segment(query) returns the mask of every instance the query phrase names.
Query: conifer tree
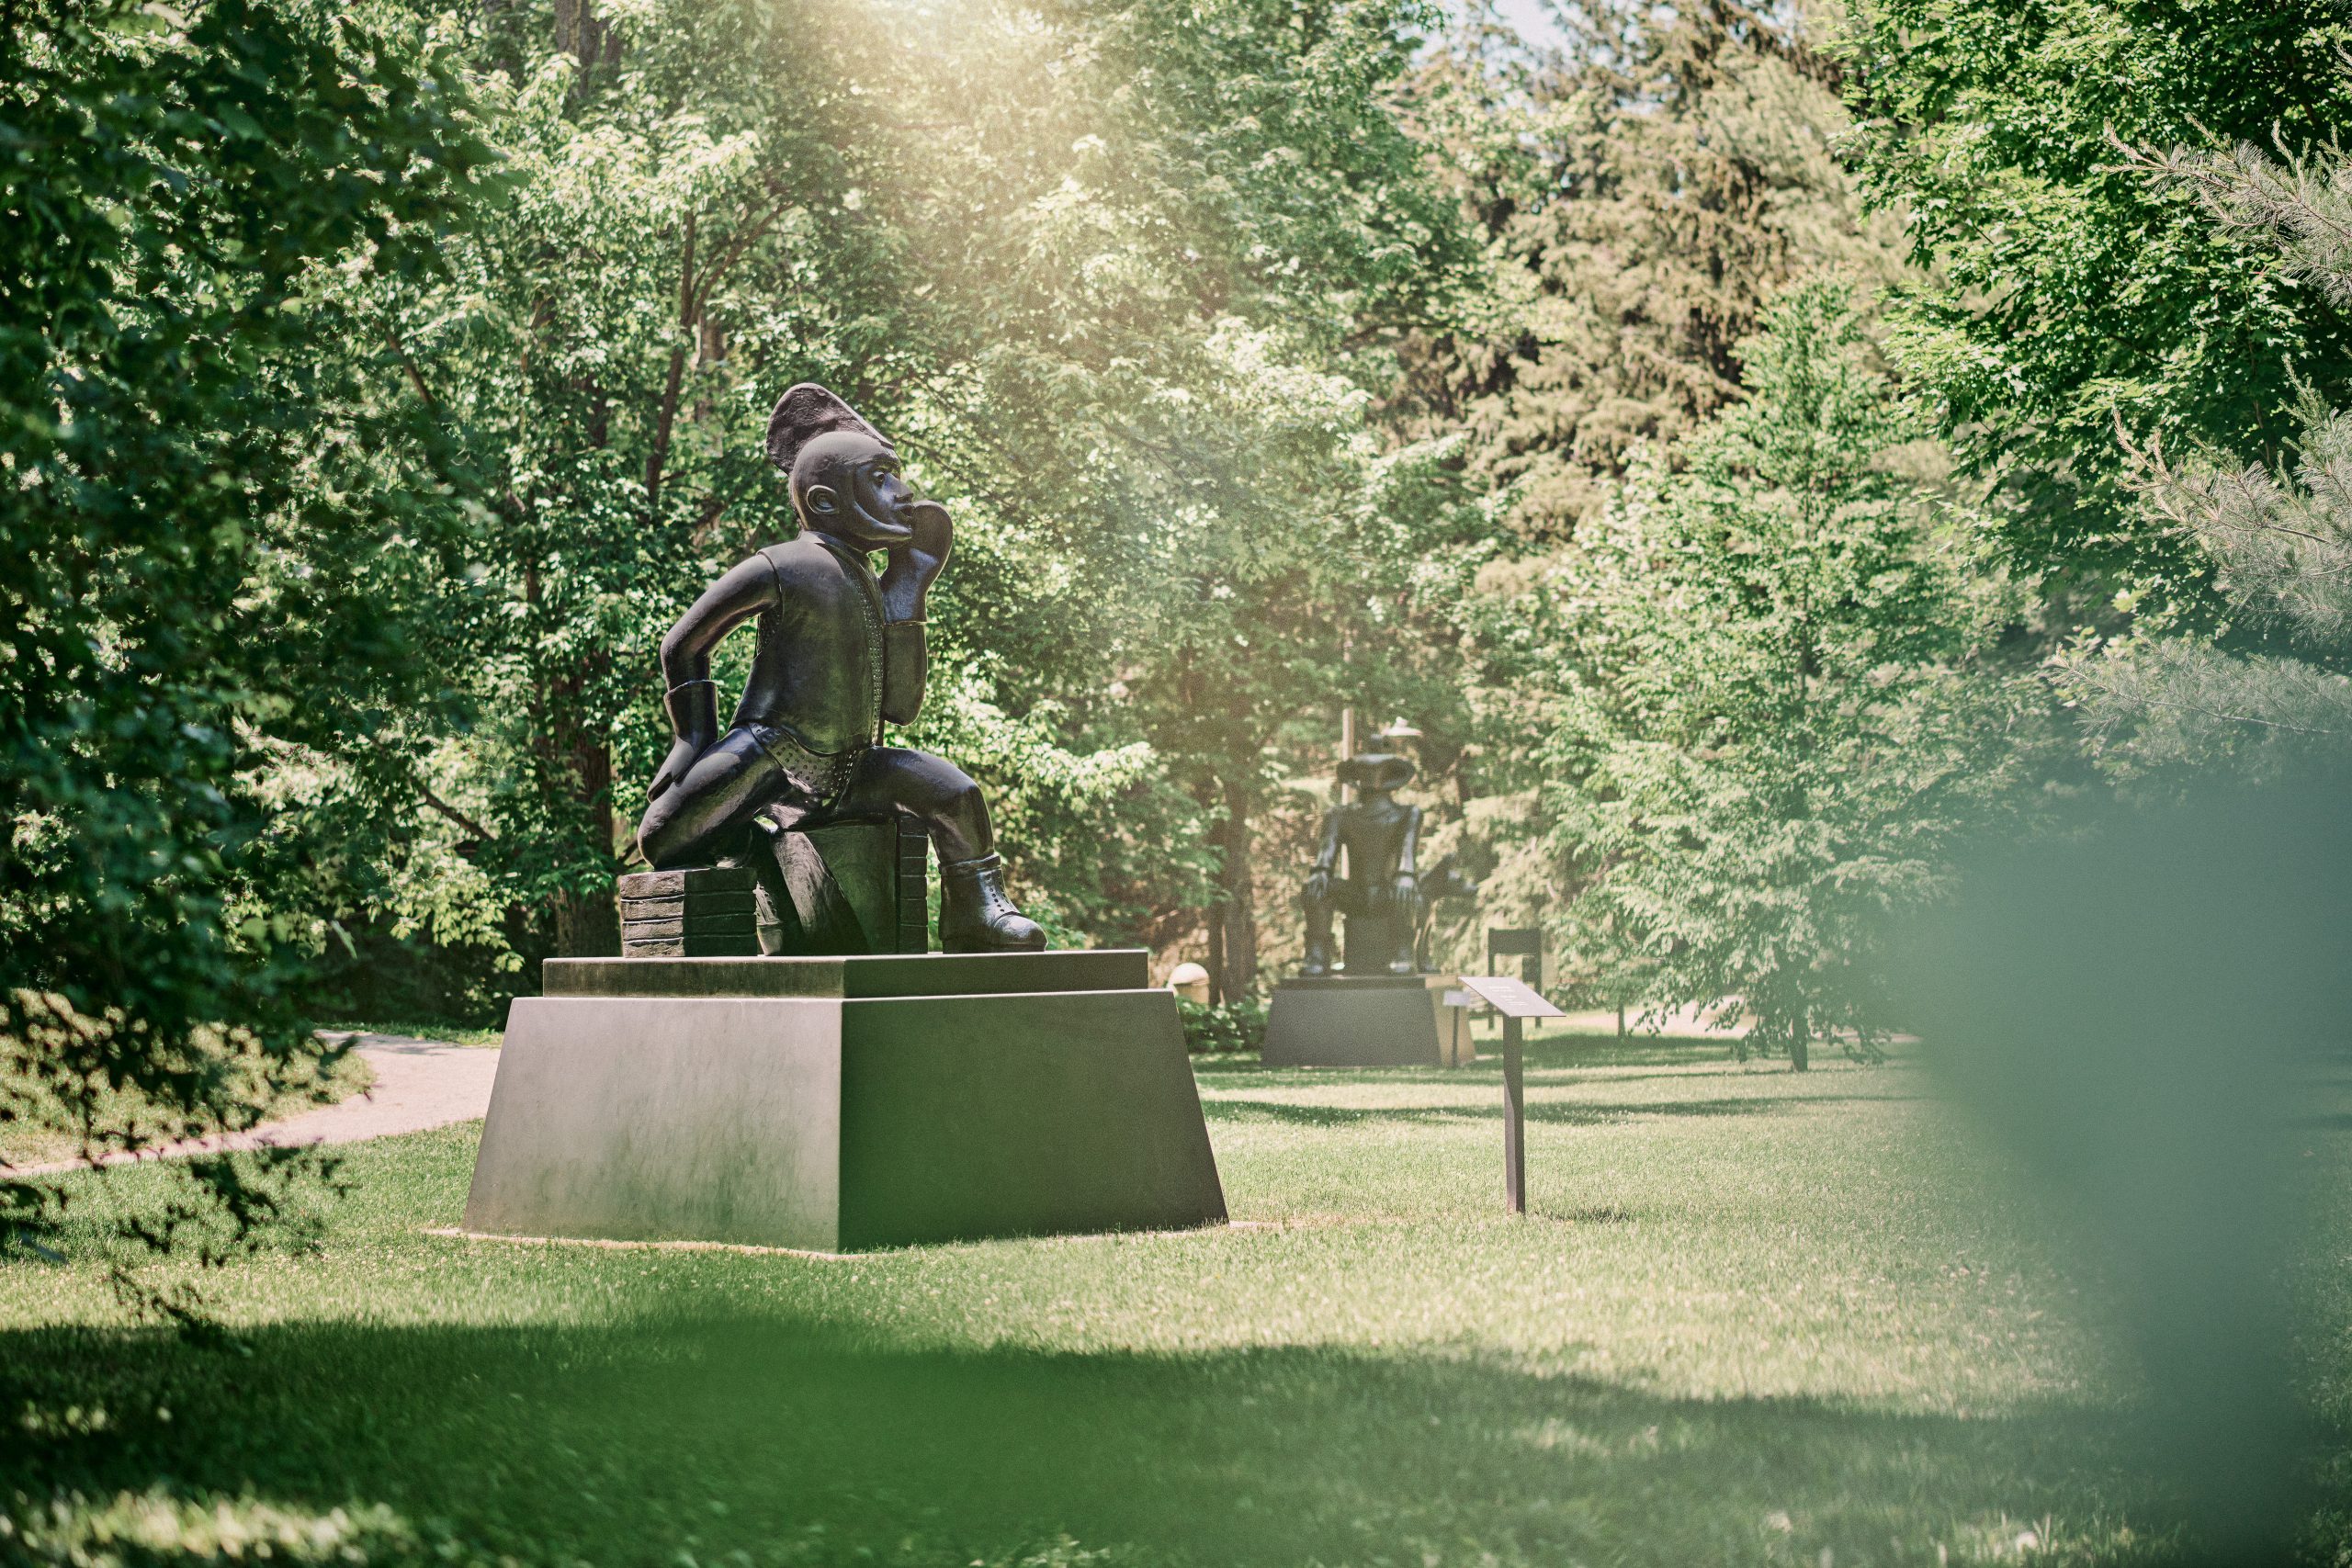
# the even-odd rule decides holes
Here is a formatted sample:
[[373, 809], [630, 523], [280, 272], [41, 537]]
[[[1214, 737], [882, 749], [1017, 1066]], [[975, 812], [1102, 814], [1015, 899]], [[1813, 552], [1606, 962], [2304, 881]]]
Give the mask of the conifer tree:
[[[2171, 632], [2161, 617], [2109, 642], [2086, 635], [2060, 660], [2061, 682], [2087, 716], [2094, 750], [2124, 773], [2167, 763], [2233, 761], [2265, 772], [2301, 757], [2342, 756], [2352, 748], [2352, 412], [2330, 408], [2314, 388], [2299, 398], [2290, 460], [2266, 466], [2207, 445], [2169, 456], [2157, 436], [2122, 442], [2144, 527], [2185, 537], [2206, 562], [2233, 620], [2194, 633]], [[2213, 222], [2231, 238], [2273, 249], [2286, 271], [2339, 310], [2352, 308], [2352, 161], [2340, 152], [2275, 157], [2244, 141], [2224, 152], [2118, 151], [2155, 184], [2193, 192]]]
[[2116, 588], [2207, 614], [2200, 556], [2179, 535], [2143, 525], [2113, 434], [2115, 422], [2181, 448], [2205, 441], [2268, 463], [2294, 434], [2299, 384], [2340, 402], [2352, 381], [2352, 316], [2323, 294], [2293, 286], [2257, 235], [2211, 224], [2180, 186], [2153, 185], [2117, 153], [2111, 135], [2135, 145], [2324, 140], [2352, 113], [2352, 81], [2338, 62], [2351, 34], [2336, 0], [2212, 0], [2196, 5], [2117, 0], [1855, 0], [1838, 45], [1858, 127], [1849, 152], [1873, 203], [1904, 213], [1912, 253], [1939, 276], [1889, 310], [1903, 373], [1938, 404], [1939, 430], [1967, 469], [2003, 487], [1993, 518], [2016, 563], [2044, 575], [2066, 625], [2094, 619]]
[[1405, 344], [1403, 382], [1389, 412], [1409, 433], [1459, 428], [1465, 475], [1495, 514], [1497, 540], [1473, 595], [1430, 635], [1448, 639], [1462, 620], [1473, 626], [1471, 751], [1459, 779], [1463, 820], [1439, 823], [1441, 843], [1462, 842], [1484, 885], [1476, 916], [1441, 911], [1441, 934], [1466, 962], [1483, 924], [1532, 924], [1574, 890], [1545, 845], [1536, 795], [1547, 777], [1534, 762], [1550, 733], [1543, 649], [1514, 607], [1525, 585], [1574, 566], [1569, 544], [1598, 514], [1642, 446], [1672, 464], [1679, 439], [1743, 396], [1742, 343], [1755, 329], [1765, 300], [1798, 276], [1827, 269], [1878, 282], [1898, 270], [1894, 220], [1867, 218], [1833, 147], [1848, 129], [1836, 65], [1818, 46], [1836, 17], [1826, 6], [1768, 14], [1721, 0], [1663, 10], [1617, 0], [1589, 0], [1563, 10], [1567, 46], [1550, 56], [1529, 51], [1487, 17], [1464, 30], [1423, 74], [1422, 108], [1430, 136], [1448, 151], [1459, 196], [1488, 237], [1498, 304], [1474, 333], [1427, 334]]
[[1812, 282], [1767, 306], [1764, 332], [1740, 344], [1749, 395], [1668, 452], [1645, 455], [1600, 522], [1514, 606], [1542, 672], [1525, 687], [1544, 727], [1535, 822], [1556, 884], [1580, 889], [1552, 924], [1573, 961], [1616, 982], [1635, 1005], [1739, 1004], [1755, 1020], [1751, 1042], [1805, 1067], [1811, 1042], [1851, 1032], [1862, 1049], [1883, 1023], [1867, 960], [1872, 927], [1886, 909], [1933, 886], [1943, 849], [1978, 801], [1998, 793], [2030, 704], [2029, 679], [1991, 676], [1973, 667], [2014, 610], [2007, 589], [1977, 557], [1967, 518], [1893, 459], [1920, 423], [1879, 367], [1845, 286]]
[[1763, 301], [1798, 275], [1827, 266], [1879, 277], [1893, 270], [1893, 224], [1866, 225], [1856, 191], [1832, 148], [1847, 127], [1835, 64], [1820, 51], [1805, 16], [1775, 19], [1728, 0], [1657, 9], [1614, 0], [1589, 0], [1565, 8], [1566, 50], [1537, 56], [1498, 35], [1490, 20], [1463, 32], [1422, 81], [1431, 130], [1452, 152], [1461, 197], [1486, 228], [1506, 306], [1487, 320], [1485, 335], [1425, 336], [1406, 345], [1406, 382], [1391, 411], [1409, 429], [1463, 427], [1468, 472], [1484, 488], [1508, 497], [1510, 532], [1538, 550], [1566, 539], [1603, 501], [1636, 443], [1668, 444], [1741, 394], [1740, 342], [1754, 331]]

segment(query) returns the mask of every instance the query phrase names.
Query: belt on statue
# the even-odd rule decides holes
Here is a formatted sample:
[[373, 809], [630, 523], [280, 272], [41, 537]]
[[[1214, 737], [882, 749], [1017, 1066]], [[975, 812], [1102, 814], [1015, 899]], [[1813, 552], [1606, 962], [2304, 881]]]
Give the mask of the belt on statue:
[[863, 744], [835, 754], [812, 751], [788, 730], [768, 726], [747, 726], [759, 745], [796, 790], [812, 806], [829, 806], [844, 792], [868, 748]]

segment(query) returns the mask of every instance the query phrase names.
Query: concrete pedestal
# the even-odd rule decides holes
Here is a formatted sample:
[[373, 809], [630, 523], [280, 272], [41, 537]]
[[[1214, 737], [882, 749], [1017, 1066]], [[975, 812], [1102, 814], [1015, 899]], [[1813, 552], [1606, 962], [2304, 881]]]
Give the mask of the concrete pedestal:
[[831, 1252], [991, 1236], [1193, 1226], [1224, 1221], [1226, 1207], [1171, 996], [1148, 985], [1145, 953], [1138, 951], [981, 955], [549, 960], [544, 996], [514, 1002], [467, 1209], [467, 1229], [498, 1235], [753, 1244]]
[[1274, 989], [1261, 1059], [1269, 1066], [1454, 1066], [1474, 1059], [1464, 1007], [1446, 1005], [1446, 995], [1460, 988], [1452, 976], [1337, 976], [1283, 980]]

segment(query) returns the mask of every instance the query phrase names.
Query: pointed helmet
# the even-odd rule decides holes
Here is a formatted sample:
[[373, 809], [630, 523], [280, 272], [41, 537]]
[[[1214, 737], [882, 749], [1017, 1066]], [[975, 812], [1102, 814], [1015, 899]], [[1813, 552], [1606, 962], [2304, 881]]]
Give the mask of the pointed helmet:
[[772, 462], [789, 478], [802, 448], [820, 436], [842, 432], [863, 435], [888, 450], [890, 444], [833, 392], [814, 383], [799, 383], [786, 390], [776, 404], [768, 425], [765, 449]]

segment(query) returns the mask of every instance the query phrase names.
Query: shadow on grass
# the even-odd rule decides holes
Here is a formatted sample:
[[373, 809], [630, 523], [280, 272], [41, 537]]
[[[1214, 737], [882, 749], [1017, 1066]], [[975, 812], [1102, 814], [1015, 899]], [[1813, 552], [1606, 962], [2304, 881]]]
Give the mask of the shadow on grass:
[[[2111, 1430], [2064, 1410], [1992, 1419], [1880, 1414], [1810, 1401], [1683, 1401], [1470, 1359], [1389, 1358], [1315, 1347], [1167, 1356], [894, 1348], [775, 1318], [600, 1328], [474, 1329], [332, 1326], [264, 1330], [243, 1357], [130, 1334], [28, 1332], [0, 1337], [0, 1466], [20, 1546], [52, 1498], [143, 1496], [198, 1517], [220, 1496], [315, 1519], [344, 1509], [344, 1541], [369, 1560], [746, 1563], [1301, 1563], [1857, 1562], [1970, 1561], [2015, 1519], [2078, 1539], [2108, 1562], [2151, 1562], [2164, 1506], [2120, 1477]], [[118, 1535], [111, 1548], [124, 1563], [193, 1562], [194, 1549]], [[2140, 1543], [2114, 1555], [2126, 1521]]]
[[[1529, 1063], [1577, 1067], [1658, 1066], [1733, 1062], [1733, 1043], [1721, 1039], [1633, 1037], [1621, 1041], [1612, 1034], [1555, 1033], [1539, 1031], [1523, 1041], [1524, 1054]], [[1481, 1038], [1476, 1043], [1482, 1057], [1500, 1052], [1499, 1040]]]
[[[1646, 1102], [1609, 1101], [1591, 1104], [1533, 1100], [1525, 1107], [1526, 1121], [1539, 1124], [1580, 1126], [1609, 1124], [1637, 1118], [1702, 1118], [1787, 1114], [1854, 1100], [1882, 1102], [1907, 1096], [1808, 1096], [1784, 1099], [1748, 1097]], [[1432, 1124], [1500, 1120], [1501, 1103], [1444, 1106], [1339, 1107], [1298, 1104], [1277, 1100], [1210, 1099], [1203, 1101], [1204, 1114], [1213, 1122], [1248, 1123], [1251, 1122], [1324, 1127], [1353, 1126], [1382, 1122]]]
[[[1525, 1043], [1524, 1058], [1530, 1068], [1590, 1069], [1594, 1068], [1730, 1065], [1736, 1060], [1729, 1043], [1713, 1040], [1634, 1040], [1620, 1042], [1611, 1035], [1539, 1035]], [[1193, 1057], [1195, 1073], [1204, 1078], [1267, 1075], [1298, 1076], [1309, 1080], [1337, 1072], [1374, 1071], [1385, 1076], [1425, 1076], [1439, 1082], [1461, 1077], [1464, 1068], [1303, 1069], [1285, 1066], [1268, 1066], [1252, 1055], [1221, 1053]], [[1499, 1071], [1499, 1046], [1493, 1039], [1478, 1039], [1479, 1060], [1471, 1070]]]

